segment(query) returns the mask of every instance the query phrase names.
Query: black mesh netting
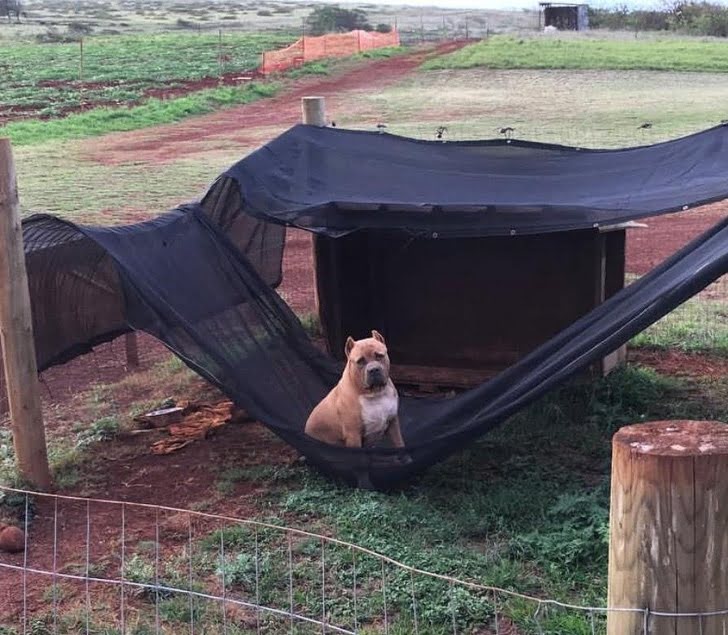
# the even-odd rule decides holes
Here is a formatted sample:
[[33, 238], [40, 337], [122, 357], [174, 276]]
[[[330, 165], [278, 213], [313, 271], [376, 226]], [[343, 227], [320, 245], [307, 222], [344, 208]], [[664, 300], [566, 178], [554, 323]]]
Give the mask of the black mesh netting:
[[[610, 352], [728, 271], [728, 219], [718, 224], [646, 276], [626, 288], [491, 381], [455, 397], [444, 399], [402, 399], [400, 413], [406, 449], [350, 449], [328, 446], [306, 436], [302, 430], [310, 410], [338, 380], [340, 367], [312, 344], [293, 313], [273, 288], [280, 282], [284, 227], [249, 211], [245, 180], [228, 174], [217, 180], [201, 203], [183, 207], [149, 222], [115, 228], [79, 227], [50, 216], [34, 216], [23, 223], [40, 368], [60, 362], [133, 327], [151, 333], [248, 412], [302, 452], [324, 472], [352, 481], [366, 471], [375, 487], [388, 487], [423, 469], [470, 442], [594, 360]], [[695, 165], [706, 161], [705, 152], [713, 156], [711, 166], [727, 159], [722, 137], [713, 145], [698, 135], [703, 154], [696, 150], [689, 156]], [[706, 194], [704, 183], [691, 193], [688, 174], [679, 190], [681, 205], [690, 204]], [[534, 145], [535, 156], [520, 169], [530, 174], [544, 158], [544, 147]], [[724, 171], [722, 197], [728, 195], [728, 172]], [[713, 198], [718, 198], [716, 177], [710, 176]], [[290, 179], [305, 181], [305, 168], [303, 176], [287, 170]], [[706, 135], [725, 134], [725, 129], [715, 129]], [[517, 155], [527, 161], [522, 145]], [[489, 233], [483, 224], [476, 233]], [[398, 460], [405, 453], [410, 462]]]

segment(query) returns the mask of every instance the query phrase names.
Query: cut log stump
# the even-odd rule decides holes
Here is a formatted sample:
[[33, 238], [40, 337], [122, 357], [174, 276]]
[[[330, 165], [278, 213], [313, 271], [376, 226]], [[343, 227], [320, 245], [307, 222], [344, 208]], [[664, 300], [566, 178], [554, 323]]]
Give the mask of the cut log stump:
[[668, 634], [675, 635], [722, 635], [728, 631], [728, 615], [665, 617], [658, 613], [703, 613], [728, 609], [728, 425], [716, 422], [694, 421], [661, 421], [628, 426], [618, 431], [613, 438], [610, 526], [608, 605], [610, 609], [645, 608], [650, 613], [609, 611], [607, 635]]

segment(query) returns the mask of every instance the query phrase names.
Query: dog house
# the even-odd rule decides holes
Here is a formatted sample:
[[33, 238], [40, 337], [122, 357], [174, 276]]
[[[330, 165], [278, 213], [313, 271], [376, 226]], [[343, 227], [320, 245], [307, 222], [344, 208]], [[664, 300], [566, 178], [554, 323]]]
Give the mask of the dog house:
[[[416, 238], [389, 232], [363, 231], [339, 238], [315, 237], [314, 254], [319, 315], [329, 353], [342, 358], [347, 336], [364, 337], [374, 327], [386, 336], [396, 381], [401, 383], [467, 387], [499, 373], [624, 287], [625, 269], [625, 236], [628, 223], [601, 228], [529, 235], [464, 238]], [[593, 364], [591, 372], [605, 374], [626, 357], [624, 347]]]

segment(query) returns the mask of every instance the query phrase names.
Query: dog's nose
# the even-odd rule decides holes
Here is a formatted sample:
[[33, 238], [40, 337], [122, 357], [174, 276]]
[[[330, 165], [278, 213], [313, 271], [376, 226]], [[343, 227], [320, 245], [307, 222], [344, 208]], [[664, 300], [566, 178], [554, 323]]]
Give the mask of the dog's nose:
[[374, 367], [367, 370], [367, 374], [370, 379], [380, 379], [382, 376], [382, 369], [379, 367]]

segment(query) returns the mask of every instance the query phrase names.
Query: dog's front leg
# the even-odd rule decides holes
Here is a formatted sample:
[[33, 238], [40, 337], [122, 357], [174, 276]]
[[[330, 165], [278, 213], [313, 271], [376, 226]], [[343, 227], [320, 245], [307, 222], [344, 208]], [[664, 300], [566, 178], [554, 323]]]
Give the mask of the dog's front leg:
[[[386, 436], [394, 447], [399, 448], [405, 448], [402, 436], [398, 417], [394, 417], [390, 422], [386, 432]], [[408, 453], [396, 458], [398, 458], [399, 462], [406, 465], [412, 462], [412, 460]]]
[[[354, 470], [357, 480], [357, 488], [368, 490], [373, 490], [374, 488], [369, 475], [369, 471], [367, 467], [361, 467]], [[361, 431], [352, 430], [344, 432], [344, 443], [346, 447], [353, 448], [362, 448], [362, 438]]]
[[399, 422], [399, 418], [396, 416], [390, 420], [386, 431], [386, 435], [394, 447], [400, 448], [404, 447], [404, 443], [402, 437]]

